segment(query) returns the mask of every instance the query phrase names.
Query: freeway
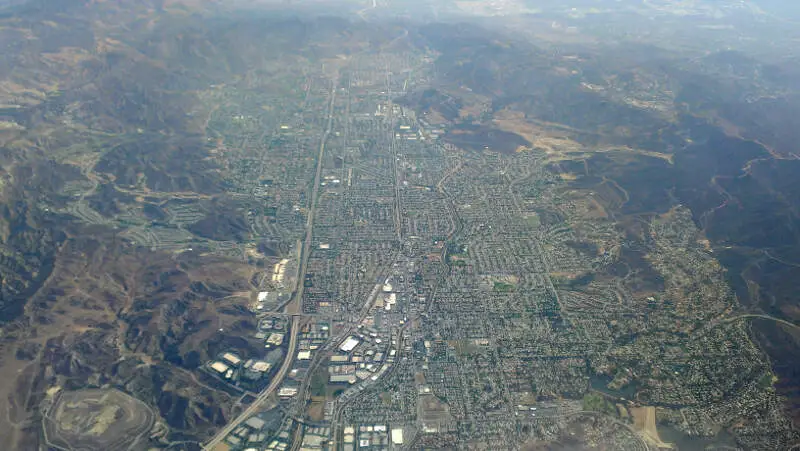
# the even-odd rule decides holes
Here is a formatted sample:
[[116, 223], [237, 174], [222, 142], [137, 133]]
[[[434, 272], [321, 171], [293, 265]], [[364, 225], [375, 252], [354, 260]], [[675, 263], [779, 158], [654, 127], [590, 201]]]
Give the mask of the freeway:
[[794, 329], [800, 330], [800, 325], [790, 322], [790, 321], [765, 314], [751, 313], [745, 313], [729, 317], [718, 317], [708, 322], [693, 332], [692, 339], [697, 339], [703, 336], [716, 327], [720, 325], [734, 323], [738, 321], [752, 319], [760, 319], [769, 321], [773, 321], [784, 326]]
[[254, 402], [244, 411], [221, 430], [208, 442], [204, 446], [205, 449], [212, 450], [223, 441], [225, 437], [238, 427], [242, 423], [259, 411], [264, 403], [280, 385], [292, 365], [297, 342], [297, 331], [300, 327], [299, 320], [299, 316], [294, 316], [292, 320], [290, 340], [286, 357], [280, 369], [276, 374], [267, 388], [261, 392]]
[[786, 320], [769, 315], [763, 314], [743, 314], [722, 320], [722, 322], [727, 323], [734, 322], [743, 319], [761, 319], [766, 320], [773, 321], [788, 327], [800, 330], [800, 325], [791, 322]]
[[332, 131], [334, 106], [336, 94], [336, 82], [334, 81], [331, 88], [331, 97], [328, 112], [328, 120], [326, 128], [321, 139], [317, 164], [306, 228], [305, 240], [300, 258], [300, 268], [293, 299], [286, 307], [286, 313], [292, 315], [292, 321], [290, 331], [290, 338], [286, 356], [280, 369], [275, 375], [268, 387], [264, 389], [250, 406], [221, 430], [208, 442], [203, 447], [207, 450], [213, 450], [235, 429], [258, 411], [280, 385], [292, 366], [297, 345], [297, 339], [302, 311], [302, 299], [304, 291], [303, 279], [306, 272], [310, 253], [313, 230], [314, 214], [316, 210], [327, 139]]
[[301, 261], [297, 285], [293, 302], [287, 305], [286, 309], [286, 313], [291, 314], [298, 314], [302, 313], [302, 298], [304, 290], [304, 286], [303, 279], [306, 273], [309, 256], [311, 252], [312, 239], [313, 235], [313, 226], [319, 195], [324, 160], [325, 148], [327, 139], [332, 131], [333, 123], [333, 114], [336, 95], [336, 90], [337, 82], [334, 80], [331, 87], [331, 96], [328, 113], [328, 118], [326, 128], [320, 143], [313, 188], [311, 194], [311, 198], [306, 227], [306, 234], [301, 253]]

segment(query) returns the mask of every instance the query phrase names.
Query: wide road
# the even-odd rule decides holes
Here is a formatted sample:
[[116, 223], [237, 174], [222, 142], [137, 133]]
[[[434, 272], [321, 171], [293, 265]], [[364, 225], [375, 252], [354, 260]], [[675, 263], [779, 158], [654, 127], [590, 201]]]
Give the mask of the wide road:
[[298, 275], [297, 287], [293, 301], [286, 306], [286, 314], [298, 314], [302, 313], [302, 298], [304, 290], [304, 279], [307, 269], [307, 265], [311, 249], [313, 233], [313, 226], [318, 200], [321, 182], [325, 150], [327, 139], [332, 131], [333, 121], [333, 114], [336, 95], [336, 91], [337, 81], [332, 81], [330, 104], [328, 110], [328, 119], [325, 131], [320, 143], [314, 182], [311, 195], [311, 201], [308, 213], [306, 228], [306, 234], [302, 249], [300, 260], [301, 260], [300, 268]]
[[743, 314], [722, 320], [722, 322], [727, 323], [734, 322], [743, 319], [760, 319], [777, 322], [778, 323], [788, 327], [800, 330], [800, 325], [791, 322], [786, 320], [769, 315], [763, 314]]
[[226, 436], [236, 429], [239, 425], [258, 412], [264, 403], [281, 384], [285, 376], [291, 367], [293, 362], [297, 341], [297, 331], [300, 327], [299, 320], [299, 316], [292, 317], [290, 341], [286, 356], [280, 369], [273, 378], [268, 387], [264, 389], [250, 406], [221, 430], [208, 442], [204, 446], [205, 449], [212, 450], [224, 440]]
[[293, 299], [286, 307], [286, 313], [292, 315], [289, 343], [286, 356], [280, 369], [275, 375], [268, 387], [264, 389], [250, 406], [221, 430], [208, 442], [203, 447], [208, 450], [213, 450], [233, 431], [242, 423], [255, 414], [259, 412], [262, 406], [279, 386], [292, 366], [296, 350], [298, 333], [300, 326], [300, 315], [302, 311], [302, 299], [304, 291], [304, 278], [307, 268], [313, 234], [314, 215], [316, 210], [323, 166], [326, 141], [331, 132], [333, 123], [333, 115], [337, 83], [332, 81], [331, 96], [328, 112], [328, 122], [320, 143], [319, 152], [307, 223], [305, 240], [302, 250], [300, 266]]

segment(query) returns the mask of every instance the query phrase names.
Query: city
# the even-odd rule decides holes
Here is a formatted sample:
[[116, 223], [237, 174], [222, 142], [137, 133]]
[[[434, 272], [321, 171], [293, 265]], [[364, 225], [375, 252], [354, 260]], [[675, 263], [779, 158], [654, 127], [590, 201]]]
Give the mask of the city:
[[[778, 402], [771, 390], [771, 371], [745, 333], [721, 270], [685, 209], [678, 208], [647, 223], [652, 238], [643, 258], [653, 262], [653, 275], [629, 269], [627, 275], [595, 276], [619, 264], [620, 247], [637, 246], [616, 227], [606, 204], [625, 203], [626, 192], [611, 182], [607, 193], [567, 188], [576, 143], [553, 141], [547, 149], [524, 145], [509, 149], [500, 136], [477, 137], [450, 130], [449, 121], [436, 112], [419, 116], [404, 95], [428, 84], [431, 57], [382, 50], [376, 54], [352, 56], [325, 66], [329, 76], [306, 81], [302, 110], [281, 122], [274, 133], [298, 152], [309, 151], [304, 170], [288, 173], [280, 155], [267, 150], [249, 180], [254, 198], [280, 199], [273, 216], [252, 220], [271, 224], [263, 235], [291, 252], [291, 258], [276, 260], [274, 272], [287, 275], [263, 282], [253, 312], [264, 322], [281, 325], [278, 334], [261, 326], [254, 338], [285, 351], [285, 359], [265, 358], [271, 383], [246, 410], [204, 446], [208, 449], [396, 449], [460, 443], [465, 446], [511, 448], [521, 443], [554, 440], [581, 424], [585, 434], [616, 449], [656, 449], [673, 447], [657, 432], [654, 417], [670, 418], [671, 435], [704, 436], [717, 434], [719, 424], [736, 420], [743, 408], [772, 409]], [[243, 379], [258, 364], [235, 357]], [[735, 370], [736, 377], [708, 366], [721, 360]], [[465, 139], [480, 143], [477, 151], [453, 143]], [[766, 422], [762, 434], [789, 424]], [[223, 354], [218, 372], [231, 371]]]
[[800, 272], [800, 158], [798, 29], [800, 9], [768, 0], [576, 0], [567, 4], [556, 0], [115, 0], [0, 0], [0, 311], [0, 431], [5, 449], [222, 451], [495, 449], [536, 451], [797, 450], [800, 445], [797, 282]]

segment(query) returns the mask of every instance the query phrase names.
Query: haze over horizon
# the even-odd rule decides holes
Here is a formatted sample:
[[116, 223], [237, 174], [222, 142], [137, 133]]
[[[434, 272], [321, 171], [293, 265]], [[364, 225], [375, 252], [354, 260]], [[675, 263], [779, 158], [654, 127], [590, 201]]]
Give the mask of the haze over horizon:
[[4, 449], [193, 450], [517, 449], [522, 450], [796, 450], [800, 441], [800, 307], [796, 282], [800, 277], [800, 3], [774, 0], [116, 0], [0, 0], [0, 381], [0, 432]]

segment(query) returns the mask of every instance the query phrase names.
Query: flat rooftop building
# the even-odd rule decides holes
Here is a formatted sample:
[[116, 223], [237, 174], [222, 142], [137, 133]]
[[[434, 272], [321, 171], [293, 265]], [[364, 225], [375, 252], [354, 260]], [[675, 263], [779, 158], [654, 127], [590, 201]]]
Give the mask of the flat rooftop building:
[[225, 361], [232, 365], [237, 365], [241, 362], [241, 358], [236, 355], [232, 353], [224, 353], [222, 357]]
[[391, 440], [393, 445], [403, 445], [404, 443], [403, 429], [401, 428], [393, 428], [391, 431]]
[[244, 423], [248, 426], [256, 430], [260, 430], [264, 427], [265, 423], [266, 422], [262, 419], [258, 417], [255, 416], [250, 418]]
[[288, 398], [293, 397], [298, 393], [298, 389], [295, 387], [284, 387], [279, 390], [278, 396], [282, 398]]
[[211, 363], [210, 367], [217, 372], [221, 374], [226, 372], [230, 368], [224, 363], [219, 361], [215, 361]]
[[343, 342], [339, 349], [344, 352], [349, 352], [353, 350], [354, 348], [360, 344], [360, 340], [352, 336], [350, 336]]

